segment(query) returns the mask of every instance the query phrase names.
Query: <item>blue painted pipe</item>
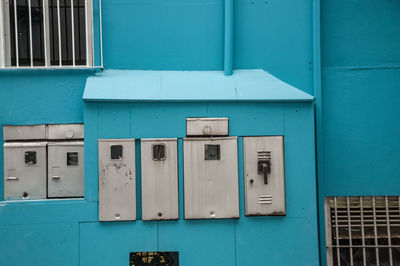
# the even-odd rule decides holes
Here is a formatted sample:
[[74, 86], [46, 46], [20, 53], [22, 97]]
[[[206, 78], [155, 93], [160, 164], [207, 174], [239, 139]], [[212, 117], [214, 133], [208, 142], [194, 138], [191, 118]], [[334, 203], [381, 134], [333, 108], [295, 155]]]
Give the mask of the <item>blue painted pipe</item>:
[[224, 74], [228, 76], [233, 74], [233, 46], [234, 24], [234, 0], [225, 0], [224, 3]]

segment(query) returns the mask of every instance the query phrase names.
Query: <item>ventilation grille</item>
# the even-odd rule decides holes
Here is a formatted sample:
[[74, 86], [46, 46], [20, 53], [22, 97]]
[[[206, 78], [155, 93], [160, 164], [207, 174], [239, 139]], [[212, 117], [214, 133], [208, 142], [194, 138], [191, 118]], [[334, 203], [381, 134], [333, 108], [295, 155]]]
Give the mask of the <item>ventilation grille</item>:
[[259, 198], [259, 204], [272, 204], [272, 195], [260, 195]]
[[269, 150], [266, 150], [262, 151], [258, 151], [258, 159], [261, 160], [270, 160], [271, 158], [271, 151]]
[[395, 196], [378, 196], [374, 197], [332, 197], [326, 198], [327, 214], [327, 245], [328, 265], [400, 265], [400, 210], [399, 197]]

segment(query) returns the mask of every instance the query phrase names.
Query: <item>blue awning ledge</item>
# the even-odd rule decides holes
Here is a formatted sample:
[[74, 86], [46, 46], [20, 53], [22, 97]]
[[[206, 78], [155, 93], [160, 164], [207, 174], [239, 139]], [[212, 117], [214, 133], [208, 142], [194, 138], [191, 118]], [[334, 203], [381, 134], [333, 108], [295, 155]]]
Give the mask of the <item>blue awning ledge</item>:
[[189, 101], [247, 101], [270, 102], [312, 102], [314, 97], [284, 82], [261, 69], [254, 70], [235, 70], [233, 75], [229, 76], [225, 76], [223, 71], [153, 71], [131, 70], [107, 70], [97, 74], [88, 78], [83, 96], [83, 100], [88, 101], [135, 101], [140, 102], [144, 101], [151, 102], [170, 101], [168, 102]]

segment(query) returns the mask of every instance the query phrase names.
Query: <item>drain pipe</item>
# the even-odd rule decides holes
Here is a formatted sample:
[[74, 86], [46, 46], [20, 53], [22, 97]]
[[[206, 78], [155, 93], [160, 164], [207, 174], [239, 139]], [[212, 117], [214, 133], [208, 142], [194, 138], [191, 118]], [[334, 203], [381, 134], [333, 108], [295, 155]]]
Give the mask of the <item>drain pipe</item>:
[[233, 46], [234, 24], [234, 0], [224, 0], [224, 74], [227, 76], [232, 75], [233, 71]]

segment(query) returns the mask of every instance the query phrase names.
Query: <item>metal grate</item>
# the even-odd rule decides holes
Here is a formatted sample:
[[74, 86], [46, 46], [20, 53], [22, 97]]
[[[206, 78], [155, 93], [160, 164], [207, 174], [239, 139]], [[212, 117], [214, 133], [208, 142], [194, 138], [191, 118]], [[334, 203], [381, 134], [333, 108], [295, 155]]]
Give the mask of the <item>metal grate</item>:
[[178, 252], [130, 252], [129, 266], [179, 266], [179, 256]]
[[400, 266], [400, 197], [396, 196], [382, 196], [364, 197], [328, 197], [325, 199], [326, 209], [326, 236], [328, 265], [343, 266], [352, 265]]
[[102, 68], [101, 19], [101, 0], [97, 0], [95, 5], [89, 0], [0, 0], [0, 68], [30, 68], [81, 67], [94, 67], [95, 55], [94, 47], [96, 46], [93, 38], [94, 34], [93, 7], [98, 8], [99, 12], [100, 50], [100, 59]]

